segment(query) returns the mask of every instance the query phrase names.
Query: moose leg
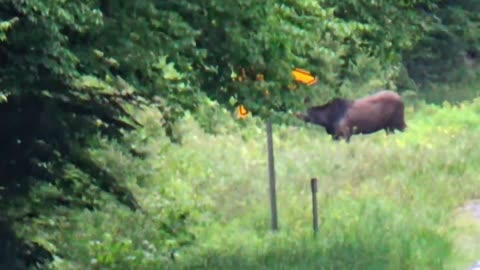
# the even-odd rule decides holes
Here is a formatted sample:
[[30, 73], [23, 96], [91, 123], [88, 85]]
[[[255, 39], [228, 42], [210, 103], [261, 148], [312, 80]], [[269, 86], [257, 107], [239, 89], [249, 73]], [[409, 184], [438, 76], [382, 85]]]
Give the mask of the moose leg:
[[339, 137], [339, 138], [343, 138], [348, 144], [350, 140], [350, 138], [352, 134], [349, 127], [344, 125], [345, 126], [340, 126], [337, 131], [335, 135]]
[[343, 135], [347, 144], [348, 143], [350, 142], [351, 135], [352, 137], [352, 131], [351, 133], [350, 129], [347, 128], [344, 132]]
[[391, 125], [389, 126], [388, 126], [384, 129], [387, 135], [394, 134], [395, 132], [395, 126]]

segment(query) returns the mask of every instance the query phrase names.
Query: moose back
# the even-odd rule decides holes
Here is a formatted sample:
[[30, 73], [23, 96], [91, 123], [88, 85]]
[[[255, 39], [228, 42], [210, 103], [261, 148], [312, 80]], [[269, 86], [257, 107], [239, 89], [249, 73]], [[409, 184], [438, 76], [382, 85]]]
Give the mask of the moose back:
[[386, 90], [382, 90], [372, 95], [355, 100], [351, 100], [343, 98], [336, 98], [323, 105], [309, 107], [306, 115], [297, 111], [296, 117], [304, 121], [322, 126], [326, 131], [335, 140], [342, 138], [349, 142], [350, 138], [353, 134], [368, 134], [376, 132], [383, 129], [387, 134], [392, 133], [396, 130], [403, 131], [407, 128], [404, 117], [404, 104], [400, 95], [392, 91]]

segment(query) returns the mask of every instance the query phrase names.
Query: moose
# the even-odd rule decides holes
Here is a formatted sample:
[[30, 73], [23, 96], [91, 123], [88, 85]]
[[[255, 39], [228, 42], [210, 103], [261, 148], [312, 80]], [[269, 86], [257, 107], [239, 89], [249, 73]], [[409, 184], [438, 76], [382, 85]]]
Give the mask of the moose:
[[305, 122], [319, 125], [325, 128], [326, 133], [332, 136], [333, 140], [340, 140], [342, 137], [348, 144], [350, 141], [350, 137], [355, 134], [370, 134], [384, 129], [387, 135], [398, 130], [402, 132], [407, 128], [404, 117], [404, 104], [400, 95], [390, 90], [381, 90], [376, 93], [369, 96], [354, 100], [343, 98], [334, 98], [325, 104], [317, 106], [310, 106], [310, 100], [307, 96], [304, 103], [309, 107], [306, 114], [298, 112], [294, 115]]

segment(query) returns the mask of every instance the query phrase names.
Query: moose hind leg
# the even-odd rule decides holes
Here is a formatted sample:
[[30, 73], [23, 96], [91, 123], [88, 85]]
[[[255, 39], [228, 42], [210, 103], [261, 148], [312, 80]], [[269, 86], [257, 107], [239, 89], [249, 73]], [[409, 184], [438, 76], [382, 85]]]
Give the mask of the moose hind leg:
[[399, 132], [404, 132], [407, 127], [406, 122], [405, 124], [404, 106], [405, 105], [401, 104], [398, 109], [395, 115], [392, 120], [391, 125], [392, 129], [396, 130], [394, 129], [401, 131]]

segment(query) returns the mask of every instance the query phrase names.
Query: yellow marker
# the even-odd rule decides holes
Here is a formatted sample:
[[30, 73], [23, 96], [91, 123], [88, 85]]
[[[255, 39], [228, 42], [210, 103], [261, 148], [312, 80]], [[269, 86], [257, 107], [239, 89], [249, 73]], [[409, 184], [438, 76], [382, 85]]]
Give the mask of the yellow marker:
[[237, 109], [237, 117], [243, 119], [247, 118], [250, 113], [245, 107], [244, 105], [240, 105]]
[[265, 81], [264, 76], [263, 74], [257, 74], [256, 76], [256, 80], [259, 81]]
[[309, 86], [313, 85], [317, 83], [317, 78], [311, 74], [311, 72], [298, 68], [294, 68], [296, 69], [292, 71], [292, 73], [296, 81], [300, 82]]

